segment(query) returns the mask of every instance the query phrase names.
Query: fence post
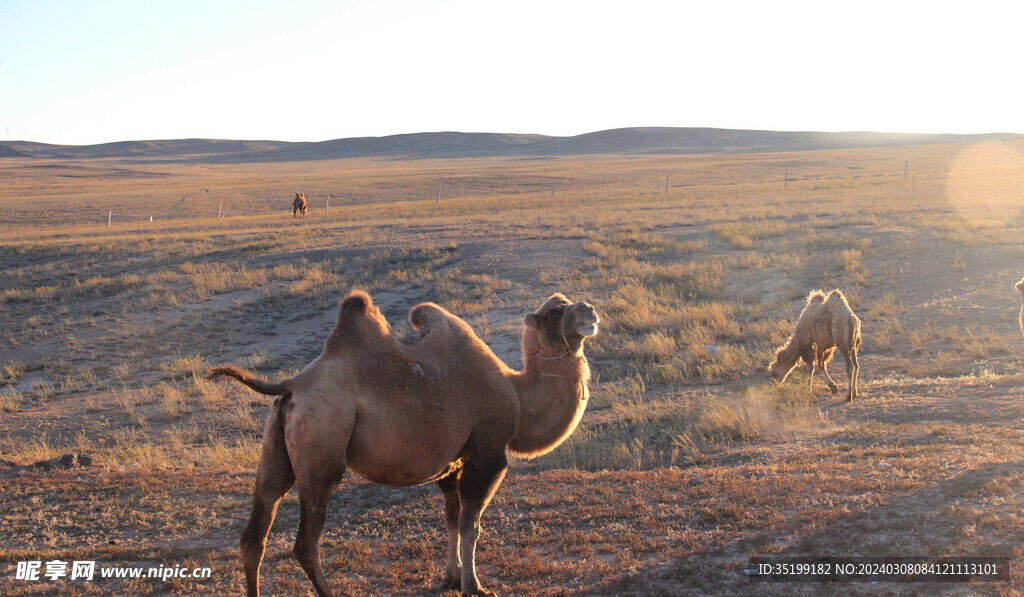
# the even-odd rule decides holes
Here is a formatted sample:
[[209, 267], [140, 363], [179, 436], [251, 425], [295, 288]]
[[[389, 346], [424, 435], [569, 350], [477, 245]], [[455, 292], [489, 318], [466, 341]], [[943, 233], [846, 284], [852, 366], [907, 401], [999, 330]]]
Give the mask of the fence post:
[[906, 162], [905, 160], [904, 180], [906, 181], [908, 176], [908, 172], [909, 160], [907, 160]]
[[217, 217], [220, 218], [221, 218], [222, 207], [222, 203], [221, 202], [218, 206], [218, 213]]
[[329, 211], [330, 203], [330, 195], [327, 195], [326, 206], [326, 211]]
[[784, 178], [784, 186], [788, 186], [788, 168], [786, 168]]
[[108, 228], [112, 227], [111, 226], [112, 214], [112, 209], [108, 214]]

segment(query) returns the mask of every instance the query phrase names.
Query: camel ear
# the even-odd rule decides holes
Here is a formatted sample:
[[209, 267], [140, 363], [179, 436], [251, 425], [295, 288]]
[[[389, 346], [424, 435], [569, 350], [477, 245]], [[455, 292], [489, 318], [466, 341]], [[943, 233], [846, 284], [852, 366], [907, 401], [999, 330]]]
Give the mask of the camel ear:
[[525, 316], [525, 324], [531, 327], [536, 328], [538, 327], [538, 322], [537, 317], [534, 313], [530, 313]]

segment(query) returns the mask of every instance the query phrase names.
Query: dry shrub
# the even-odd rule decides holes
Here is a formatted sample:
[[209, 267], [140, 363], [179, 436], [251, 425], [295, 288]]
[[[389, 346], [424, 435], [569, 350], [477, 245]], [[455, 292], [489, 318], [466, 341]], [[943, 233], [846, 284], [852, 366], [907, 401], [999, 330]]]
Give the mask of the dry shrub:
[[803, 387], [784, 388], [774, 391], [764, 386], [754, 386], [735, 395], [721, 397], [708, 394], [689, 403], [673, 405], [663, 402], [655, 406], [622, 400], [615, 408], [621, 418], [615, 421], [592, 425], [586, 423], [557, 450], [537, 460], [540, 466], [580, 468], [588, 470], [613, 469], [647, 469], [704, 462], [714, 453], [738, 442], [758, 441], [796, 431], [827, 429], [834, 426], [833, 421], [815, 405], [814, 396]]
[[224, 407], [226, 400], [224, 386], [204, 380], [197, 374], [194, 374], [189, 384], [189, 395], [195, 395], [206, 410], [216, 411]]
[[893, 292], [887, 292], [874, 302], [871, 305], [866, 311], [867, 315], [873, 319], [878, 319], [897, 315], [905, 311]]
[[642, 378], [636, 375], [632, 375], [614, 381], [606, 382], [600, 382], [592, 384], [590, 400], [593, 408], [601, 408], [610, 406], [614, 408], [620, 408], [630, 405], [636, 405], [642, 403], [645, 397], [646, 387]]
[[166, 417], [171, 418], [179, 416], [185, 412], [185, 407], [186, 403], [184, 394], [176, 384], [174, 385], [163, 382], [158, 385], [155, 389], [159, 411]]
[[210, 365], [205, 357], [196, 354], [187, 356], [179, 356], [170, 362], [160, 364], [160, 368], [173, 376], [188, 375], [205, 370]]
[[23, 401], [23, 395], [12, 388], [5, 388], [0, 394], [0, 410], [7, 412], [14, 412], [20, 409], [21, 404]]
[[738, 249], [752, 249], [757, 245], [756, 241], [782, 236], [791, 230], [795, 225], [778, 221], [750, 221], [748, 222], [732, 222], [714, 225], [708, 227], [715, 236], [731, 244]]

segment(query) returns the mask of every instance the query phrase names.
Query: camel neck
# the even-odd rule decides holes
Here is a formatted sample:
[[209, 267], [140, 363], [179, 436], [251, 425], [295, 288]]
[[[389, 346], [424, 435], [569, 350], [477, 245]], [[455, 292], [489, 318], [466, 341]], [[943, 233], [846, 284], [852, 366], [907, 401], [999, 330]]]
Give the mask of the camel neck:
[[1020, 313], [1019, 320], [1020, 328], [1023, 335], [1024, 333], [1024, 304], [1022, 304], [1021, 312]]
[[520, 419], [516, 434], [508, 446], [514, 454], [530, 457], [538, 456], [553, 449], [563, 442], [576, 428], [586, 407], [588, 395], [589, 368], [580, 348], [556, 359], [540, 359], [536, 353], [524, 354], [524, 370], [513, 375], [513, 380], [520, 402]]

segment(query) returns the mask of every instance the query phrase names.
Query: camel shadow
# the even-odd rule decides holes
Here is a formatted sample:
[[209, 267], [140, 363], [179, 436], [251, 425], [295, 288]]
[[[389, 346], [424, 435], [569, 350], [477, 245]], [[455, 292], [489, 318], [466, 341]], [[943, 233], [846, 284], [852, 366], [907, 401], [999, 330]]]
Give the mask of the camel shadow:
[[953, 477], [889, 499], [879, 495], [870, 496], [881, 503], [851, 513], [812, 531], [791, 533], [764, 528], [751, 530], [719, 546], [705, 548], [665, 564], [621, 576], [593, 588], [592, 594], [640, 595], [711, 594], [756, 594], [760, 595], [833, 594], [838, 590], [858, 594], [934, 594], [965, 586], [942, 582], [918, 583], [855, 583], [751, 582], [744, 573], [750, 556], [811, 557], [894, 557], [913, 556], [936, 557], [1015, 557], [1024, 541], [1024, 527], [1013, 523], [1024, 504], [1024, 490], [1016, 480], [1024, 468], [1024, 461], [994, 463], [961, 472]]

